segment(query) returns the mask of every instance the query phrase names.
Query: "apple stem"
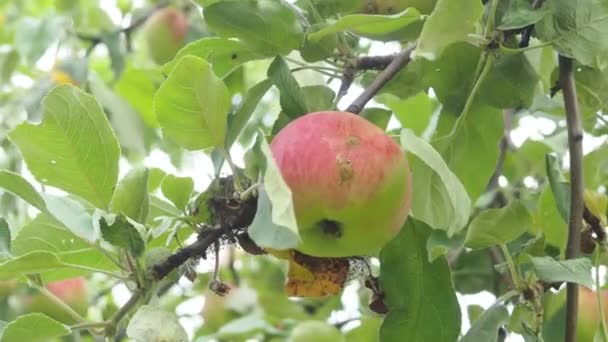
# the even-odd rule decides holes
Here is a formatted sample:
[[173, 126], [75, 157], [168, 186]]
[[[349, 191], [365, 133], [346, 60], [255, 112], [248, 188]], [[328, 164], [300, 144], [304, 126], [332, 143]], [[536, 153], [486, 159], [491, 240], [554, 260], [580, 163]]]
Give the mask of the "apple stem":
[[515, 289], [521, 289], [522, 285], [521, 280], [519, 276], [519, 273], [510, 253], [508, 249], [505, 244], [499, 244], [500, 248], [504, 256], [508, 266], [513, 282]]
[[243, 201], [244, 201], [250, 198], [255, 195], [260, 184], [259, 183], [255, 183], [241, 193], [240, 196], [240, 200]]
[[242, 187], [241, 180], [238, 168], [237, 168], [232, 159], [230, 154], [226, 149], [222, 149], [222, 153], [232, 172], [233, 176], [234, 187], [236, 191], [240, 194], [244, 191]]

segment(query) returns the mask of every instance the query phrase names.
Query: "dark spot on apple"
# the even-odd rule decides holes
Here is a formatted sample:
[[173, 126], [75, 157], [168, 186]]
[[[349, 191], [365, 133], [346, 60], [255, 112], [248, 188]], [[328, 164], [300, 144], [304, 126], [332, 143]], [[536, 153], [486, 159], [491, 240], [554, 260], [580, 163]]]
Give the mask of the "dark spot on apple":
[[357, 137], [353, 135], [349, 135], [346, 139], [346, 143], [348, 147], [353, 147], [359, 145], [360, 141], [361, 140]]
[[237, 54], [235, 53], [234, 52], [231, 56], [231, 57], [233, 60], [237, 58]]
[[342, 225], [340, 222], [332, 220], [327, 219], [323, 219], [316, 224], [322, 231], [325, 235], [336, 238], [340, 238], [341, 237], [343, 232]]

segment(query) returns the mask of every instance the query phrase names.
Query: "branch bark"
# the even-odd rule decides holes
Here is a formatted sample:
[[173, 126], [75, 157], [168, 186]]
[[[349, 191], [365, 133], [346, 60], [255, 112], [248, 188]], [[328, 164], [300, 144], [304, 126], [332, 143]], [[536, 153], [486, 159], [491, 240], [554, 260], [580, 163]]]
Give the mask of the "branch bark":
[[199, 256], [205, 256], [210, 246], [219, 241], [219, 240], [226, 232], [225, 228], [215, 229], [211, 228], [205, 234], [201, 234], [197, 241], [179, 250], [179, 251], [172, 255], [162, 262], [155, 265], [151, 269], [154, 279], [159, 280], [163, 279], [168, 274], [192, 257]]
[[364, 107], [380, 90], [387, 83], [405, 66], [411, 61], [411, 54], [416, 46], [411, 46], [401, 51], [399, 54], [395, 55], [391, 62], [386, 67], [374, 80], [351, 104], [345, 111], [357, 114], [359, 114]]
[[[580, 244], [584, 205], [583, 162], [582, 143], [583, 135], [574, 79], [573, 66], [573, 59], [559, 55], [559, 70], [560, 74], [559, 81], [562, 89], [566, 114], [570, 165], [570, 212], [568, 226], [568, 241], [566, 249], [566, 259], [572, 259], [578, 257], [580, 253]], [[573, 342], [576, 340], [576, 327], [578, 312], [578, 287], [576, 283], [567, 283], [567, 296], [566, 329], [565, 342]]]

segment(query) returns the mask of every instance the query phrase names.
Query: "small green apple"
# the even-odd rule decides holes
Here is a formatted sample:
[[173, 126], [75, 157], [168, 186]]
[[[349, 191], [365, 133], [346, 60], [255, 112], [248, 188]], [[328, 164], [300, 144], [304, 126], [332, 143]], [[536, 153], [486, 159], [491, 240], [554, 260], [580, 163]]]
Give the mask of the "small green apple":
[[411, 176], [406, 154], [396, 142], [378, 127], [361, 117], [351, 113], [326, 111], [304, 115], [291, 122], [278, 133], [271, 143], [271, 150], [283, 177], [291, 190], [301, 242], [296, 249], [305, 254], [320, 257], [340, 257], [374, 255], [399, 232], [409, 212], [411, 199]]
[[187, 30], [187, 19], [184, 13], [173, 7], [167, 7], [156, 12], [148, 19], [144, 30], [145, 38], [152, 58], [157, 64], [161, 65], [172, 60], [175, 55], [184, 44]]
[[334, 326], [322, 321], [305, 321], [298, 324], [292, 331], [286, 342], [341, 342], [345, 341], [344, 335]]

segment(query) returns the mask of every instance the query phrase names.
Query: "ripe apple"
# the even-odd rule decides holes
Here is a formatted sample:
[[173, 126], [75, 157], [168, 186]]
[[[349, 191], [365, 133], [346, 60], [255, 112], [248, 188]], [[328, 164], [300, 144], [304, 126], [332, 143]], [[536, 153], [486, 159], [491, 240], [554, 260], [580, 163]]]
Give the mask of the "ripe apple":
[[[81, 315], [86, 315], [88, 308], [88, 302], [86, 290], [86, 282], [85, 278], [80, 277], [48, 283], [46, 286], [48, 290]], [[23, 313], [28, 313], [35, 312], [42, 313], [56, 320], [66, 324], [72, 324], [76, 322], [74, 318], [42, 294], [37, 293], [28, 295], [21, 300], [22, 309]]]
[[[600, 327], [600, 315], [598, 310], [597, 293], [594, 291], [579, 285], [578, 319], [577, 326], [577, 341], [594, 341], [594, 336]], [[608, 290], [601, 290], [602, 302], [604, 309], [604, 315], [608, 315]]]
[[187, 19], [184, 13], [173, 7], [167, 7], [156, 12], [148, 19], [144, 31], [145, 37], [152, 59], [158, 64], [163, 64], [172, 60], [175, 55], [184, 44], [187, 28]]
[[317, 342], [341, 342], [345, 341], [344, 335], [335, 327], [323, 321], [305, 321], [298, 324], [292, 331], [287, 341], [288, 342], [308, 342], [312, 341]]
[[272, 141], [271, 150], [283, 177], [291, 190], [301, 242], [296, 249], [305, 254], [321, 257], [338, 257], [374, 255], [399, 232], [409, 212], [411, 197], [411, 176], [406, 154], [395, 141], [376, 126], [361, 117], [351, 113], [326, 111], [308, 114], [296, 119], [283, 128]]

